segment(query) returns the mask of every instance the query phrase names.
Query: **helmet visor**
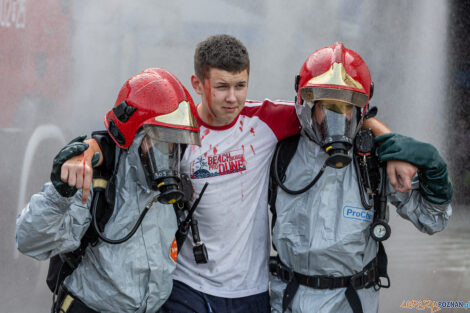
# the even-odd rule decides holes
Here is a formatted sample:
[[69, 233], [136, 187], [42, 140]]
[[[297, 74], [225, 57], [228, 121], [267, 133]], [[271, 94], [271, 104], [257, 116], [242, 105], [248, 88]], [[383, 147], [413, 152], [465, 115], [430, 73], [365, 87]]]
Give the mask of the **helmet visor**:
[[168, 127], [160, 126], [149, 124], [144, 124], [142, 127], [147, 134], [149, 136], [155, 141], [160, 141], [164, 142], [185, 144], [194, 145], [201, 145], [200, 143], [199, 132], [183, 129]]
[[315, 101], [315, 103], [308, 101], [306, 102], [312, 109], [312, 127], [315, 134], [321, 145], [322, 146], [336, 141], [347, 142], [351, 144], [356, 132], [358, 124], [358, 112], [359, 108], [346, 102], [327, 100]]

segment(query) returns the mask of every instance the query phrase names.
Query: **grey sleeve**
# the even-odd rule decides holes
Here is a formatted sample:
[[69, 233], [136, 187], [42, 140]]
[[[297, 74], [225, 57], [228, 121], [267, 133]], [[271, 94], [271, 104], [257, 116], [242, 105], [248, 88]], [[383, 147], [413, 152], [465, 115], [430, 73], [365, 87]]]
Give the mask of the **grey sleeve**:
[[397, 207], [397, 213], [402, 217], [410, 221], [422, 232], [430, 234], [441, 231], [445, 228], [452, 213], [452, 208], [449, 203], [440, 205], [429, 202], [423, 197], [419, 191], [419, 182], [417, 174], [412, 181], [412, 190], [405, 194], [395, 191], [393, 187], [388, 183], [388, 190], [391, 191], [388, 195], [388, 199], [393, 205]]
[[20, 213], [17, 218], [15, 239], [18, 250], [24, 254], [40, 260], [44, 260], [61, 253], [72, 251], [79, 247], [81, 239], [85, 233], [91, 221], [91, 215], [89, 209], [90, 198], [87, 204], [81, 204], [81, 193], [79, 190], [73, 197], [67, 198], [63, 197], [58, 193], [49, 181], [43, 187], [41, 192], [33, 195], [29, 203]]

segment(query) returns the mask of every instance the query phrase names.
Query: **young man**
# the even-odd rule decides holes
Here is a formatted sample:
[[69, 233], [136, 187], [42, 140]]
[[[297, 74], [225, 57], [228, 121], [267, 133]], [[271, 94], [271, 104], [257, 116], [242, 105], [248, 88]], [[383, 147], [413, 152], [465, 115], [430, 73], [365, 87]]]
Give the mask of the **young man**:
[[194, 216], [199, 220], [200, 234], [206, 244], [209, 257], [208, 264], [195, 264], [192, 252], [191, 241], [186, 241], [179, 254], [177, 268], [173, 276], [175, 281], [172, 294], [163, 308], [163, 312], [206, 312], [209, 308], [216, 312], [269, 312], [267, 260], [270, 254], [267, 203], [267, 187], [269, 166], [274, 148], [278, 141], [299, 132], [300, 128], [293, 103], [270, 101], [257, 102], [245, 101], [249, 82], [249, 59], [247, 50], [241, 42], [231, 36], [219, 35], [210, 37], [197, 46], [194, 59], [195, 73], [191, 78], [193, 88], [202, 97], [197, 109], [197, 120], [201, 130], [201, 147], [194, 146], [187, 150], [182, 161], [182, 170], [190, 176], [197, 196], [205, 182], [210, 182]]
[[[33, 196], [30, 202], [17, 218], [16, 243], [20, 252], [40, 260], [44, 260], [59, 255], [64, 262], [56, 274], [61, 277], [66, 266], [71, 271], [61, 285], [57, 284], [61, 279], [54, 280], [52, 289], [58, 290], [58, 298], [54, 305], [53, 312], [69, 313], [118, 312], [156, 312], [169, 296], [172, 288], [172, 273], [176, 265], [176, 249], [175, 234], [177, 227], [176, 217], [172, 202], [180, 200], [178, 184], [180, 156], [185, 145], [199, 145], [199, 135], [194, 116], [195, 108], [191, 98], [181, 83], [170, 73], [161, 69], [151, 68], [130, 78], [123, 86], [119, 94], [114, 108], [107, 113], [105, 120], [108, 135], [111, 154], [106, 156], [106, 163], [95, 170], [113, 173], [108, 182], [101, 177], [93, 180], [93, 200], [82, 204], [80, 192], [76, 194], [77, 189], [69, 187], [92, 183], [83, 182], [85, 175], [72, 177], [82, 181], [71, 181], [70, 186], [60, 182], [61, 164], [72, 155], [81, 154], [88, 146], [83, 142], [84, 136], [70, 143], [56, 156], [50, 182], [45, 184], [41, 192]], [[100, 218], [101, 214], [109, 216], [105, 226], [96, 224], [95, 217]], [[62, 174], [68, 180], [68, 175], [62, 168]], [[93, 235], [93, 231], [99, 234], [99, 239]], [[139, 217], [144, 217], [139, 225]]]
[[[301, 131], [293, 103], [266, 100], [262, 102], [245, 101], [249, 80], [249, 59], [247, 50], [239, 40], [227, 35], [216, 35], [204, 40], [197, 46], [194, 59], [195, 73], [191, 78], [193, 88], [202, 97], [197, 109], [197, 121], [201, 128], [201, 147], [189, 147], [182, 158], [182, 171], [190, 176], [197, 197], [205, 182], [210, 182], [194, 216], [199, 220], [200, 235], [207, 247], [209, 262], [205, 264], [195, 264], [190, 240], [186, 241], [179, 254], [177, 268], [174, 274], [175, 283], [171, 296], [163, 308], [164, 312], [244, 312], [270, 312], [268, 294], [268, 259], [270, 250], [267, 205], [269, 167], [276, 142]], [[81, 159], [66, 162], [72, 172], [82, 176], [82, 163]]]
[[[387, 260], [381, 243], [389, 234], [386, 206], [388, 201], [397, 207], [397, 212], [422, 232], [432, 234], [445, 228], [451, 213], [452, 186], [448, 178], [446, 165], [435, 148], [429, 144], [396, 134], [387, 134], [374, 138], [380, 145], [377, 150], [380, 161], [400, 160], [416, 165], [418, 175], [414, 176], [412, 190], [402, 194], [387, 184], [388, 179], [395, 179], [391, 171], [388, 176], [377, 168], [378, 161], [373, 158], [372, 137], [358, 137], [364, 140], [355, 140], [371, 95], [371, 82], [369, 68], [358, 54], [338, 42], [330, 46], [317, 50], [309, 56], [300, 71], [296, 106], [302, 130], [295, 152], [285, 171], [285, 180], [279, 182], [275, 204], [277, 218], [273, 233], [273, 242], [279, 254], [276, 262], [270, 263], [270, 269], [274, 276], [270, 284], [273, 312], [311, 313], [350, 312], [378, 312], [379, 289], [388, 277], [386, 272]], [[305, 188], [317, 173], [319, 177], [311, 188]], [[370, 144], [350, 149], [359, 142]]]

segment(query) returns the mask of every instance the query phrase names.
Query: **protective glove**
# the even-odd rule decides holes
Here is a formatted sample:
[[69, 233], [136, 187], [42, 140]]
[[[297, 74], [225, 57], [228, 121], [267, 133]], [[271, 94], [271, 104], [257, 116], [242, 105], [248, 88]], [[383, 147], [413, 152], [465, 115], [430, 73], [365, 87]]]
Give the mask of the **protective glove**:
[[[77, 188], [69, 186], [68, 183], [61, 181], [61, 169], [63, 164], [68, 160], [74, 156], [82, 154], [86, 150], [88, 149], [89, 145], [84, 142], [86, 135], [83, 136], [80, 136], [74, 139], [65, 146], [59, 152], [55, 157], [53, 161], [53, 165], [50, 178], [52, 183], [59, 194], [65, 197], [71, 197], [77, 192]], [[92, 166], [98, 162], [100, 156], [99, 153], [94, 153], [92, 160]]]
[[374, 138], [375, 142], [382, 143], [377, 150], [380, 161], [397, 160], [405, 161], [413, 164], [418, 167], [418, 174], [420, 182], [420, 191], [424, 198], [433, 203], [438, 204], [444, 204], [451, 201], [453, 193], [452, 185], [448, 178], [447, 169], [446, 164], [435, 147], [430, 144], [418, 141], [409, 137], [394, 133], [389, 133]]

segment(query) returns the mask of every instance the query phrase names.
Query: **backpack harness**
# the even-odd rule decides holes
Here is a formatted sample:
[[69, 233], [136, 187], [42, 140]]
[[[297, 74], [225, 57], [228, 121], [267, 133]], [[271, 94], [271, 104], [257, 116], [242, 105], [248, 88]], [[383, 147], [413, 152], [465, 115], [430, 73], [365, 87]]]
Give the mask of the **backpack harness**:
[[[373, 136], [371, 130], [360, 130], [354, 140], [354, 148], [353, 159], [359, 184], [359, 191], [361, 195], [361, 202], [366, 210], [375, 209], [373, 221], [370, 227], [371, 236], [379, 243], [377, 256], [364, 267], [362, 271], [350, 276], [337, 277], [324, 275], [314, 275], [310, 276], [295, 272], [281, 261], [279, 255], [270, 257], [269, 268], [272, 275], [277, 277], [287, 284], [284, 292], [282, 304], [282, 312], [285, 312], [292, 301], [300, 285], [316, 289], [327, 289], [346, 288], [345, 295], [354, 313], [363, 313], [361, 302], [356, 290], [373, 287], [377, 290], [390, 287], [390, 280], [387, 273], [387, 257], [382, 241], [387, 239], [390, 234], [390, 228], [387, 223], [388, 219], [387, 202], [385, 190], [386, 174], [384, 164], [380, 164], [376, 151], [376, 146], [373, 140]], [[270, 170], [268, 201], [272, 215], [272, 231], [276, 221], [276, 202], [278, 186], [287, 192], [293, 194], [299, 194], [305, 192], [319, 179], [325, 168], [324, 166], [314, 179], [306, 187], [296, 191], [288, 190], [283, 184], [286, 178], [285, 174], [288, 166], [297, 149], [300, 134], [281, 140], [276, 147]], [[385, 284], [381, 283], [381, 278], [386, 280]], [[273, 242], [273, 249], [277, 250]]]

